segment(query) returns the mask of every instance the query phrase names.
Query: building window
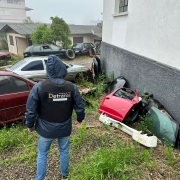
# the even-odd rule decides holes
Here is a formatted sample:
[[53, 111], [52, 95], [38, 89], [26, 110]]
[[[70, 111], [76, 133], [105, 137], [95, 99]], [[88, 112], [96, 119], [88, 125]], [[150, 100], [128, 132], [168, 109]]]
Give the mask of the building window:
[[84, 42], [83, 41], [83, 37], [73, 37], [73, 44], [80, 43]]
[[10, 16], [11, 14], [11, 12], [7, 10], [5, 11], [5, 15]]
[[128, 11], [128, 0], [119, 0], [119, 13], [126, 12]]
[[8, 3], [21, 4], [21, 0], [7, 0], [7, 4]]
[[13, 36], [9, 36], [10, 44], [11, 45], [15, 46], [14, 45]]
[[2, 9], [0, 9], [0, 15], [4, 15], [4, 10]]

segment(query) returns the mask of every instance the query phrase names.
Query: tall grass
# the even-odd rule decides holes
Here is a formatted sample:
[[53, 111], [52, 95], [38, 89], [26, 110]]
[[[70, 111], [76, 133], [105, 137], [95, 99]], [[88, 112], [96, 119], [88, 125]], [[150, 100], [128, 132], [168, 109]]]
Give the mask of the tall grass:
[[25, 148], [27, 147], [34, 142], [34, 139], [33, 134], [28, 134], [27, 130], [28, 129], [20, 125], [18, 126], [12, 126], [11, 128], [7, 128], [5, 127], [0, 130], [0, 151], [11, 148]]
[[97, 151], [93, 152], [87, 157], [82, 161], [76, 165], [73, 169], [70, 175], [70, 179], [71, 178], [74, 180], [107, 180], [105, 179], [111, 180], [115, 180], [119, 179], [123, 180], [134, 179], [132, 178], [133, 176], [136, 180], [139, 174], [139, 171], [137, 167], [142, 163], [145, 167], [150, 161], [150, 154], [148, 150], [139, 151], [139, 147], [137, 146], [131, 146], [128, 144], [124, 147], [119, 143], [115, 143], [113, 147], [111, 147], [99, 148]]

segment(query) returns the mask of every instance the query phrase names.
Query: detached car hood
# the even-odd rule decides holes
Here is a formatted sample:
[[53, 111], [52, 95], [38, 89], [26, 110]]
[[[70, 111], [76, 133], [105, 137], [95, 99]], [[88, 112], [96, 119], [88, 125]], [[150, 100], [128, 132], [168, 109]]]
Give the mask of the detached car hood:
[[112, 118], [121, 122], [128, 116], [136, 105], [141, 99], [135, 91], [131, 89], [125, 88], [119, 88], [104, 97], [100, 105], [99, 110], [98, 110], [100, 114], [103, 113]]

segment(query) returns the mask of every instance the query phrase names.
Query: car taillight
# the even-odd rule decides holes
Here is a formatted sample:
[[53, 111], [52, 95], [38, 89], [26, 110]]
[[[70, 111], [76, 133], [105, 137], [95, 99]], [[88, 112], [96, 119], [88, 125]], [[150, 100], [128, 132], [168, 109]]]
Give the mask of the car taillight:
[[29, 50], [30, 53], [32, 51], [32, 47], [30, 47]]

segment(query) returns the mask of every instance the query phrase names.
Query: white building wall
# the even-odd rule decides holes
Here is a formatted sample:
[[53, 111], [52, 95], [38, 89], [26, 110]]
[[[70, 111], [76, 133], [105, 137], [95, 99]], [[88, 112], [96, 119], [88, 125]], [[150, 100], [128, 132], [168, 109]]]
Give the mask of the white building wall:
[[7, 3], [7, 0], [0, 0], [0, 22], [6, 22], [6, 23], [8, 22], [21, 23], [27, 18], [26, 13], [25, 4], [25, 0], [21, 0], [21, 4]]
[[154, 0], [129, 0], [128, 14], [123, 16], [112, 16], [115, 12], [115, 0], [104, 0], [103, 19], [103, 41], [119, 47], [152, 59], [171, 66], [180, 69], [180, 64], [179, 60], [180, 54], [180, 2], [179, 0], [164, 0], [160, 1]]
[[[17, 34], [11, 33], [7, 33], [7, 37], [8, 43], [9, 52], [10, 52], [14, 54], [18, 54], [17, 41], [16, 37], [17, 39], [17, 37], [25, 39], [24, 36]], [[13, 38], [14, 45], [10, 45], [10, 40], [9, 36], [12, 36]], [[24, 48], [25, 49], [27, 46], [24, 47]]]

